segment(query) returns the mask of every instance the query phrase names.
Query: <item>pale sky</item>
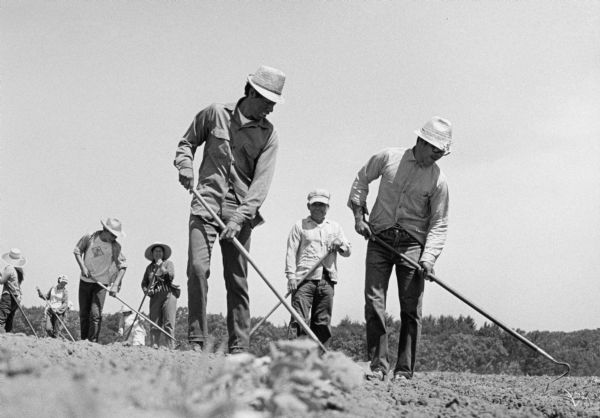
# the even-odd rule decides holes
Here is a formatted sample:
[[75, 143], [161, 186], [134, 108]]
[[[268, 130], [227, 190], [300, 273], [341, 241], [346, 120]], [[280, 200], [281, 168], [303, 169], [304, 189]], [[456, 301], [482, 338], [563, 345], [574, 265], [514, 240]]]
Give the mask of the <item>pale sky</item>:
[[[465, 1], [431, 2], [327, 1], [212, 2], [172, 1], [51, 2], [2, 0], [1, 5], [0, 252], [19, 247], [27, 258], [24, 306], [41, 304], [34, 287], [49, 288], [60, 274], [68, 274], [76, 310], [79, 269], [71, 252], [80, 236], [100, 228], [100, 218], [121, 218], [127, 237], [121, 241], [129, 264], [119, 296], [136, 308], [141, 300], [140, 282], [147, 263], [143, 251], [154, 240], [172, 245], [177, 281], [184, 287], [178, 305], [186, 305], [187, 226], [190, 196], [180, 187], [172, 162], [178, 141], [198, 111], [213, 102], [233, 102], [241, 98], [246, 77], [264, 63], [286, 72], [285, 104], [277, 105], [270, 118], [281, 137], [275, 179], [261, 211], [268, 222], [254, 230], [251, 255], [271, 282], [285, 294], [284, 260], [286, 236], [295, 221], [307, 215], [306, 195], [312, 188], [328, 188], [333, 196], [329, 217], [341, 224], [353, 246], [352, 257], [339, 259], [340, 280], [334, 301], [333, 324], [346, 317], [363, 322], [365, 241], [354, 232], [352, 214], [345, 204], [355, 174], [373, 153], [390, 146], [413, 146], [416, 130], [435, 114], [451, 120], [455, 131], [452, 154], [438, 162], [448, 179], [450, 192], [449, 237], [435, 270], [443, 281], [513, 329], [569, 331], [600, 327], [600, 15], [600, 1]], [[434, 283], [426, 284], [423, 315], [472, 315], [480, 325], [485, 319]], [[216, 247], [209, 282], [209, 313], [227, 313], [220, 250]], [[249, 277], [252, 316], [263, 316], [278, 300], [254, 271]], [[388, 313], [399, 318], [397, 287], [392, 277], [388, 298]], [[271, 320], [279, 326], [290, 317], [282, 306]], [[122, 303], [108, 297], [104, 312], [116, 312]], [[371, 205], [377, 190], [375, 183], [370, 192]]]

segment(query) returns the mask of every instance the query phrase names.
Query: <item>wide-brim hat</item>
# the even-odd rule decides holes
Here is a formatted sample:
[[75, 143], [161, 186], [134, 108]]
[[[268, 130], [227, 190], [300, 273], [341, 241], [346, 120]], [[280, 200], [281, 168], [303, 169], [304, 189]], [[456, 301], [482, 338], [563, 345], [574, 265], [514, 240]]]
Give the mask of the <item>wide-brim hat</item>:
[[444, 155], [448, 155], [450, 152], [450, 147], [452, 144], [452, 127], [450, 121], [437, 116], [434, 116], [431, 120], [427, 121], [423, 127], [419, 130], [414, 131], [419, 137], [439, 149], [444, 151]]
[[145, 250], [145, 256], [149, 261], [153, 261], [153, 257], [152, 253], [154, 248], [158, 246], [159, 246], [163, 248], [163, 261], [168, 259], [171, 255], [172, 251], [170, 247], [166, 244], [160, 242], [156, 242], [152, 244]]
[[330, 195], [329, 191], [323, 189], [315, 189], [309, 193], [307, 197], [308, 203], [309, 205], [315, 203], [319, 202], [320, 203], [327, 204], [328, 206], [331, 195]]
[[254, 74], [250, 74], [247, 79], [248, 83], [261, 95], [272, 102], [279, 103], [284, 103], [285, 99], [281, 96], [285, 81], [285, 74], [280, 70], [267, 66], [263, 65]]
[[21, 251], [17, 248], [11, 248], [9, 252], [2, 255], [2, 259], [6, 262], [14, 267], [20, 268], [24, 267], [27, 262], [26, 258], [22, 255]]
[[123, 231], [121, 222], [119, 219], [115, 218], [107, 218], [106, 221], [101, 220], [100, 222], [105, 229], [112, 233], [119, 238], [125, 238], [126, 236], [125, 232]]

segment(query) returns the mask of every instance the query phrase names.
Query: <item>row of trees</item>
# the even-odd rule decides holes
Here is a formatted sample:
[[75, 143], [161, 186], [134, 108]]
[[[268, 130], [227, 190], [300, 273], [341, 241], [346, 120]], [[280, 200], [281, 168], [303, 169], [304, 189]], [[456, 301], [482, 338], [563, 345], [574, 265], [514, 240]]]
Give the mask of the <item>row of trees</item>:
[[[479, 328], [471, 316], [442, 316], [438, 317], [426, 316], [422, 322], [422, 331], [417, 362], [417, 371], [468, 371], [476, 373], [500, 373], [520, 375], [558, 375], [563, 369], [494, 324], [486, 323]], [[555, 359], [570, 363], [572, 375], [587, 375], [600, 376], [600, 329], [569, 332], [558, 332], [538, 331], [528, 332], [515, 330], [531, 341]], [[356, 361], [366, 361], [365, 324], [345, 318], [332, 330], [333, 336], [329, 344], [330, 349], [343, 352]], [[288, 338], [287, 325], [275, 326], [267, 320], [251, 338], [251, 353], [261, 356], [269, 352], [269, 345], [272, 341]], [[210, 344], [214, 350], [225, 349], [227, 341], [226, 319], [220, 314], [209, 314], [208, 321], [211, 338]], [[104, 315], [100, 340], [104, 344], [121, 341], [118, 335], [119, 313]], [[187, 349], [187, 307], [179, 307], [177, 311], [175, 334], [183, 349]], [[390, 364], [395, 364], [400, 321], [388, 316]], [[39, 336], [45, 336], [43, 307], [23, 308]], [[65, 322], [75, 338], [80, 339], [78, 311], [69, 311]], [[21, 315], [17, 312], [13, 332], [32, 333]], [[261, 318], [252, 318], [253, 325]]]

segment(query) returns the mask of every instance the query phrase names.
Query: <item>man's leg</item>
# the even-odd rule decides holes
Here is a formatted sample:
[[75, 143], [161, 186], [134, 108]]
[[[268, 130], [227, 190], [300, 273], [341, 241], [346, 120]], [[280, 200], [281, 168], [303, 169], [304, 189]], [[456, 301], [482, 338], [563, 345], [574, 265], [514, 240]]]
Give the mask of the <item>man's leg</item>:
[[[381, 371], [386, 375], [389, 367], [388, 352], [388, 338], [385, 320], [386, 302], [386, 297], [388, 288], [389, 280], [393, 266], [389, 250], [370, 240], [367, 247], [366, 264], [365, 291], [365, 316], [367, 340], [367, 348], [370, 365], [372, 371]], [[383, 239], [388, 240], [387, 231], [385, 231], [379, 235]]]
[[[424, 281], [413, 266], [397, 257], [396, 272], [400, 305], [400, 319], [401, 323], [396, 366], [394, 370], [394, 375], [401, 375], [410, 379], [413, 375], [418, 341], [420, 336], [422, 311], [422, 300], [424, 288]], [[397, 246], [403, 254], [413, 261], [418, 263], [422, 250], [420, 244], [405, 231], [399, 231], [398, 236]]]
[[98, 339], [100, 332], [102, 320], [102, 312], [107, 292], [104, 288], [97, 284], [92, 284], [94, 288], [92, 295], [92, 299], [89, 318], [90, 323], [89, 332], [89, 340], [93, 342], [98, 342]]
[[207, 312], [206, 311], [207, 303], [208, 281], [210, 274], [210, 264], [212, 247], [217, 235], [215, 227], [207, 223], [200, 216], [190, 215], [189, 232], [188, 263], [187, 271], [188, 281], [187, 285], [188, 289], [188, 341], [203, 346], [208, 336]]
[[[230, 353], [249, 350], [249, 338], [250, 322], [249, 301], [247, 277], [247, 267], [248, 263], [246, 259], [238, 250], [235, 246], [232, 241], [222, 240], [220, 242], [222, 253], [225, 283], [227, 294], [227, 324], [229, 337], [228, 344], [228, 348]], [[248, 223], [243, 225], [241, 230], [237, 237], [238, 241], [242, 244], [246, 251], [250, 251], [251, 233], [252, 229]]]
[[94, 283], [85, 282], [80, 279], [78, 296], [79, 298], [79, 305], [80, 309], [79, 313], [80, 319], [80, 339], [84, 340], [88, 339], [90, 335], [89, 331], [90, 327], [90, 314]]
[[1, 295], [0, 300], [0, 333], [3, 333], [7, 331], [5, 328], [7, 323], [7, 320], [10, 314], [12, 306], [12, 297], [6, 292]]
[[54, 331], [54, 326], [53, 315], [50, 311], [46, 311], [45, 332], [46, 330], [47, 335], [53, 338], [57, 337], [56, 336], [56, 333]]
[[331, 320], [334, 292], [334, 286], [332, 282], [323, 278], [319, 283], [315, 293], [315, 297], [311, 315], [310, 325], [311, 329], [322, 343], [326, 344], [331, 337]]
[[[316, 282], [312, 280], [306, 280], [298, 286], [296, 290], [292, 295], [292, 306], [299, 315], [301, 316], [305, 323], [309, 324], [311, 308], [313, 303], [314, 296], [317, 288]], [[308, 334], [296, 321], [293, 316], [290, 322], [290, 326], [296, 337], [306, 336]]]

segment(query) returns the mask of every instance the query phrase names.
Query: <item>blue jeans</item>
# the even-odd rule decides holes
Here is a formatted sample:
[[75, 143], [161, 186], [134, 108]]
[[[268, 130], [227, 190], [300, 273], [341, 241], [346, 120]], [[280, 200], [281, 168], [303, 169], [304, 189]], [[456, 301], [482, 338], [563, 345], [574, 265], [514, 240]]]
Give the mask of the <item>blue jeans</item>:
[[[365, 313], [367, 340], [367, 347], [371, 370], [380, 370], [387, 374], [389, 369], [388, 348], [388, 335], [385, 321], [386, 299], [390, 275], [395, 265], [400, 305], [400, 319], [401, 323], [397, 362], [394, 371], [409, 378], [413, 376], [416, 357], [416, 350], [421, 328], [422, 306], [422, 300], [424, 288], [424, 280], [420, 277], [415, 268], [395, 254], [370, 239], [368, 243], [366, 259], [365, 302]], [[390, 228], [378, 234], [379, 237], [412, 260], [418, 262], [423, 248], [416, 239], [402, 229]]]
[[1, 330], [0, 333], [5, 332], [11, 332], [13, 327], [13, 322], [16, 310], [17, 310], [18, 306], [8, 291], [2, 294], [0, 298], [0, 326]]
[[[208, 337], [207, 308], [208, 279], [210, 274], [210, 264], [213, 245], [219, 234], [219, 229], [214, 223], [205, 220], [199, 216], [191, 215], [189, 225], [188, 272], [188, 341], [204, 344]], [[227, 294], [227, 308], [228, 348], [230, 352], [249, 350], [249, 336], [250, 324], [249, 301], [247, 277], [247, 261], [234, 245], [232, 241], [222, 240], [220, 244], [224, 271], [224, 277]], [[246, 221], [237, 237], [246, 250], [250, 251], [251, 225]], [[237, 206], [237, 202], [226, 199], [221, 215], [222, 220], [226, 223]]]
[[87, 340], [94, 342], [98, 342], [102, 320], [102, 312], [107, 292], [103, 287], [96, 283], [90, 283], [80, 280], [79, 287], [80, 324], [81, 340]]
[[[334, 284], [324, 276], [321, 280], [309, 280], [302, 282], [292, 296], [292, 306], [304, 320], [320, 341], [324, 344], [330, 339], [331, 335], [331, 327], [330, 327], [332, 311], [334, 291]], [[295, 330], [298, 337], [307, 335], [303, 328], [292, 318], [290, 326]]]

